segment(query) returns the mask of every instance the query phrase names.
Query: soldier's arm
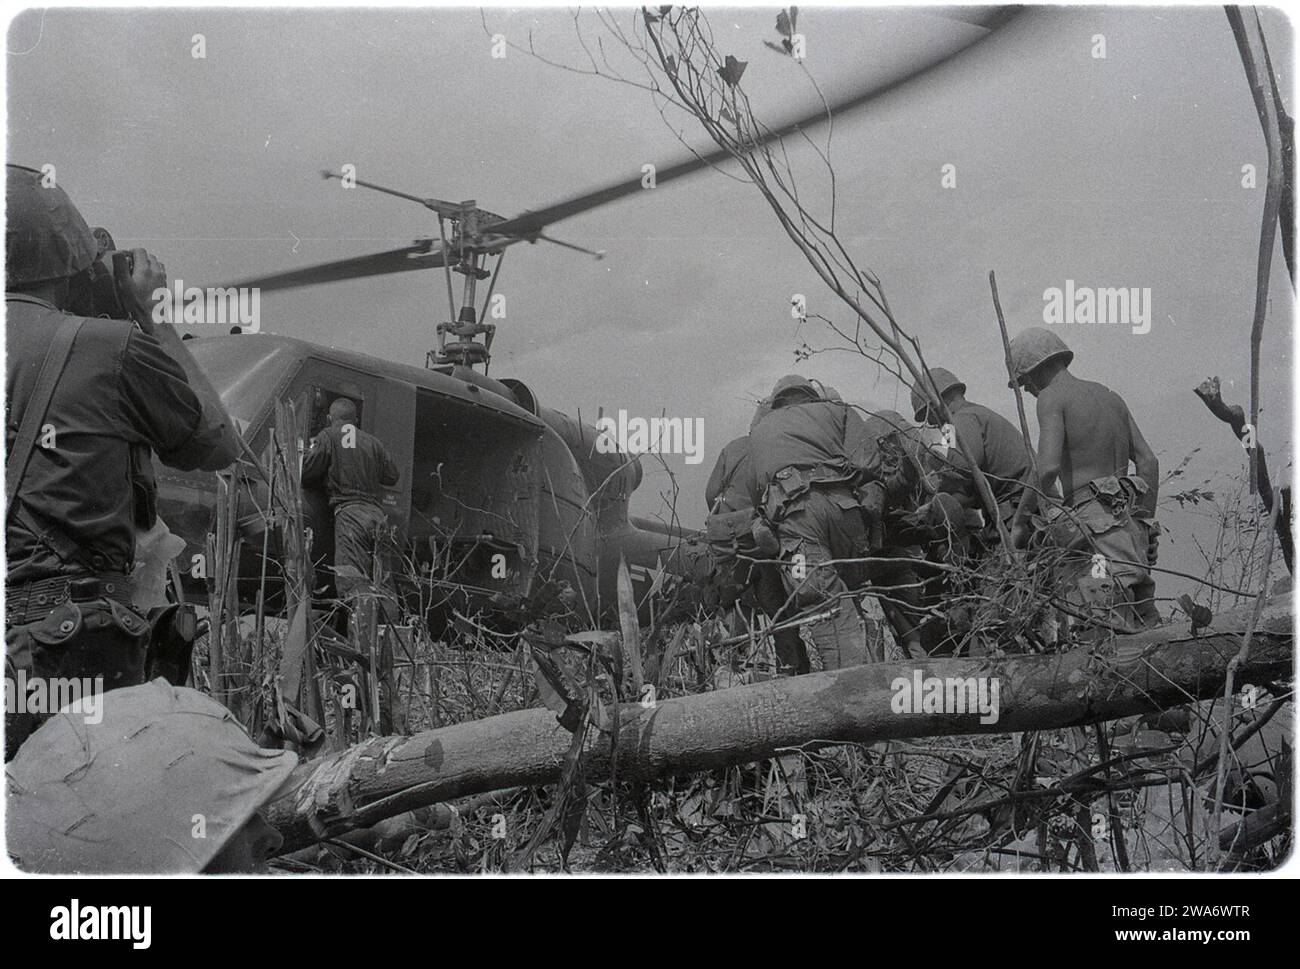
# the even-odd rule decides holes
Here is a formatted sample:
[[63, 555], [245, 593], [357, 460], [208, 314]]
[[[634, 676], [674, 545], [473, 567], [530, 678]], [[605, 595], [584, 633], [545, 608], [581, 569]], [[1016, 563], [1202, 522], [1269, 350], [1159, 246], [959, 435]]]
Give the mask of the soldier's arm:
[[114, 269], [118, 285], [132, 316], [144, 332], [179, 368], [199, 405], [200, 413], [190, 441], [174, 459], [183, 462], [175, 465], [162, 451], [155, 447], [165, 464], [187, 470], [197, 468], [211, 471], [220, 470], [232, 464], [242, 453], [242, 442], [234, 421], [226, 410], [216, 390], [200, 368], [171, 323], [155, 319], [154, 310], [158, 303], [152, 294], [166, 287], [166, 276], [161, 263], [143, 249], [134, 249], [132, 270], [128, 275], [125, 259], [115, 258]]
[[330, 465], [331, 452], [327, 431], [322, 431], [312, 442], [310, 450], [303, 463], [300, 476], [300, 483], [305, 486], [315, 486], [324, 484]]
[[1064, 413], [1061, 400], [1054, 395], [1045, 392], [1038, 397], [1036, 411], [1040, 429], [1039, 447], [1037, 458], [1038, 480], [1034, 482], [1032, 471], [1025, 475], [1026, 486], [1012, 523], [1011, 535], [1015, 547], [1024, 547], [1029, 537], [1029, 516], [1036, 512], [1040, 503], [1040, 495], [1049, 496], [1053, 494], [1059, 479], [1065, 439]]
[[400, 469], [388, 450], [381, 444], [380, 448], [382, 461], [380, 480], [381, 484], [392, 487], [398, 483], [400, 476]]
[[718, 498], [722, 492], [728, 476], [726, 465], [726, 448], [720, 453], [706, 485], [705, 491], [706, 507], [709, 512], [713, 510]]
[[1159, 461], [1146, 441], [1126, 405], [1125, 409], [1128, 419], [1130, 442], [1130, 457], [1136, 468], [1138, 475], [1142, 477], [1148, 486], [1148, 491], [1138, 505], [1147, 511], [1151, 516], [1155, 515], [1158, 495], [1159, 479]]
[[1062, 399], [1057, 395], [1044, 392], [1037, 398], [1037, 415], [1040, 431], [1038, 463], [1038, 488], [1042, 495], [1051, 495], [1055, 493], [1060, 476], [1065, 444], [1065, 423]]
[[230, 450], [223, 427], [207, 421], [202, 401], [177, 361], [152, 337], [132, 329], [122, 349], [118, 377], [120, 418], [125, 426], [153, 449], [165, 465], [181, 470], [219, 470], [231, 464], [236, 453]]

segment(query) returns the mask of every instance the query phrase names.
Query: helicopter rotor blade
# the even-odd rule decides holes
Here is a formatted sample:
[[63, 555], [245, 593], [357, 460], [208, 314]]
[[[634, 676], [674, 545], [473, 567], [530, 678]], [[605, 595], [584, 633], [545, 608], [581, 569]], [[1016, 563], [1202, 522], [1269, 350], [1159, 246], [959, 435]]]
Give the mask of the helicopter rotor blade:
[[228, 285], [241, 288], [257, 288], [264, 292], [289, 289], [305, 286], [396, 273], [441, 267], [445, 264], [444, 253], [432, 240], [422, 240], [414, 245], [359, 257], [354, 257], [242, 280]]
[[[951, 17], [985, 29], [983, 33], [961, 45], [908, 68], [865, 90], [772, 130], [756, 144], [764, 145], [862, 106], [943, 65], [987, 39], [1020, 14], [1024, 7], [961, 8]], [[269, 291], [445, 266], [446, 258], [435, 240], [423, 240], [413, 246], [244, 280], [231, 285], [253, 287]], [[482, 253], [495, 253], [522, 241], [551, 241], [598, 257], [604, 255], [543, 236], [543, 230], [548, 226], [642, 191], [641, 177], [637, 177], [484, 226], [466, 248]], [[732, 156], [722, 149], [694, 156], [656, 171], [657, 186], [722, 163]], [[421, 204], [446, 218], [460, 218], [475, 205], [471, 202], [454, 203], [432, 198], [425, 198], [357, 179], [355, 185]], [[322, 170], [324, 179], [342, 179], [342, 175]]]
[[[1020, 7], [992, 7], [976, 24], [973, 19], [964, 21], [985, 28], [985, 32], [959, 47], [928, 61], [915, 64], [886, 80], [816, 112], [786, 123], [757, 141], [756, 147], [778, 140], [798, 130], [824, 123], [829, 115], [838, 115], [860, 107], [887, 94], [964, 53], [994, 34], [1022, 12]], [[528, 211], [492, 226], [493, 233], [534, 236], [547, 226], [641, 191], [643, 179], [639, 176], [536, 210]], [[674, 165], [656, 170], [655, 183], [659, 185], [727, 161], [731, 156], [727, 150], [718, 149], [707, 153], [702, 153]]]
[[[370, 182], [353, 178], [353, 185], [370, 189], [391, 196], [416, 202], [448, 218], [455, 218], [460, 216], [465, 207], [465, 203], [460, 204], [434, 198], [427, 198], [389, 188]], [[320, 175], [326, 180], [335, 179], [343, 182], [344, 176], [340, 173], [336, 173], [321, 169]]]

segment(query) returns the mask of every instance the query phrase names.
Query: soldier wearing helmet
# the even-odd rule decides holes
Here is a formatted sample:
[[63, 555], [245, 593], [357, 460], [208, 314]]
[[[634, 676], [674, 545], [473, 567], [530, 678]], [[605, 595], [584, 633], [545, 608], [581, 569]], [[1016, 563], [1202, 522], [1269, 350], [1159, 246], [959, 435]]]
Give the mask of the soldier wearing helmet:
[[[783, 581], [789, 598], [800, 608], [834, 605], [834, 616], [811, 624], [811, 634], [826, 670], [864, 663], [868, 657], [865, 640], [850, 590], [862, 586], [868, 576], [862, 565], [843, 561], [862, 558], [881, 545], [882, 520], [889, 489], [883, 474], [879, 448], [867, 425], [851, 406], [826, 399], [807, 379], [793, 375], [780, 378], [771, 394], [772, 411], [751, 430], [753, 460], [765, 518], [775, 527], [779, 539]], [[911, 640], [913, 629], [906, 623], [895, 631], [901, 640]]]
[[[945, 429], [947, 450], [937, 485], [938, 493], [957, 496], [962, 507], [979, 509], [979, 498], [974, 486], [967, 457], [958, 442], [969, 451], [976, 467], [983, 473], [990, 486], [1004, 522], [1010, 524], [1024, 487], [1031, 474], [1031, 455], [1020, 432], [1006, 418], [984, 406], [965, 399], [966, 385], [945, 368], [929, 368], [934, 391], [942, 400], [951, 420], [951, 426]], [[911, 401], [917, 422], [937, 427], [943, 425], [937, 410], [929, 404], [931, 397], [919, 384], [912, 387]]]
[[[775, 558], [778, 550], [760, 545], [754, 526], [760, 521], [755, 504], [760, 500], [754, 468], [751, 437], [746, 435], [729, 442], [721, 451], [705, 489], [708, 512], [705, 531], [714, 560], [714, 573], [718, 580], [719, 605], [729, 608], [748, 597], [769, 620], [778, 621], [787, 603], [779, 569], [771, 562], [762, 560]], [[796, 675], [809, 672], [810, 664], [797, 629], [791, 628], [777, 631], [773, 637], [778, 675]], [[764, 400], [757, 405], [751, 424], [751, 431], [770, 410], [770, 401]]]
[[261, 808], [290, 787], [296, 754], [259, 748], [222, 704], [198, 692], [157, 680], [110, 692], [98, 700], [102, 707], [93, 718], [79, 704], [67, 707], [37, 729], [6, 768], [6, 848], [18, 867], [27, 872], [58, 874], [177, 874], [265, 871], [265, 860], [278, 851], [283, 839], [267, 822]]
[[[115, 292], [135, 320], [81, 317], [71, 311], [93, 284], [90, 278], [99, 250], [94, 234], [66, 194], [35, 170], [9, 164], [6, 183], [7, 453], [6, 689], [17, 689], [19, 669], [29, 684], [53, 678], [102, 679], [106, 689], [143, 682], [147, 623], [133, 607], [128, 574], [134, 564], [135, 536], [156, 524], [153, 455], [171, 468], [217, 470], [230, 464], [239, 453], [239, 440], [219, 398], [169, 323], [153, 322], [154, 293], [166, 287], [165, 267], [143, 249], [115, 256]], [[40, 719], [20, 697], [6, 707], [6, 760]]]
[[[1153, 601], [1154, 585], [1147, 566], [1155, 564], [1155, 513], [1160, 466], [1123, 399], [1104, 385], [1075, 377], [1068, 369], [1074, 354], [1054, 332], [1035, 326], [1017, 335], [1009, 344], [1014, 379], [1036, 398], [1040, 436], [1038, 452], [1039, 493], [1045, 501], [1059, 494], [1059, 503], [1046, 509], [1047, 538], [1067, 551], [1062, 576], [1067, 597], [1086, 612], [1135, 628], [1158, 624], [1160, 618]], [[1013, 537], [1022, 547], [1029, 539], [1029, 526], [1023, 514], [1013, 527]], [[1032, 492], [1025, 514], [1034, 509]]]

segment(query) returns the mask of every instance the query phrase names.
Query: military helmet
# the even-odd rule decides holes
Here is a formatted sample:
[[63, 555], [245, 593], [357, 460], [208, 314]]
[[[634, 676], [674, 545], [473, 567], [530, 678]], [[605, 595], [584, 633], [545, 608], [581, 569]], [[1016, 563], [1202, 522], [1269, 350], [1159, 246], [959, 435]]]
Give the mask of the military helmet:
[[239, 829], [282, 788], [298, 761], [295, 753], [259, 748], [225, 707], [193, 689], [174, 687], [161, 678], [141, 685], [108, 691], [97, 698], [98, 710], [81, 701], [64, 708], [30, 736], [7, 767], [7, 849], [22, 870], [49, 873], [197, 873], [207, 866]]
[[98, 244], [91, 230], [64, 190], [56, 185], [42, 186], [43, 174], [31, 168], [10, 164], [7, 168], [6, 202], [7, 206], [6, 241], [6, 288], [15, 288], [72, 277], [90, 267], [97, 256]]
[[868, 413], [866, 420], [869, 437], [874, 440], [879, 440], [895, 432], [910, 430], [911, 426], [904, 416], [896, 411], [888, 409], [883, 409]]
[[906, 429], [911, 426], [904, 416], [900, 413], [894, 410], [888, 409], [874, 411], [873, 413], [876, 418], [896, 429]]
[[[961, 381], [949, 370], [939, 367], [929, 368], [929, 374], [941, 399], [948, 391], [956, 389], [964, 393], [967, 386]], [[922, 421], [929, 402], [928, 396], [919, 384], [913, 386], [911, 392], [911, 403], [915, 420]]]
[[1072, 360], [1074, 355], [1059, 336], [1044, 327], [1030, 327], [1015, 336], [1010, 342], [1010, 354], [1015, 381], [1019, 382], [1034, 369], [1051, 360], [1062, 357], [1067, 366]]
[[816, 398], [821, 396], [808, 378], [797, 375], [785, 375], [777, 381], [770, 396], [770, 400], [774, 405], [781, 396], [791, 396], [798, 393], [810, 398]]

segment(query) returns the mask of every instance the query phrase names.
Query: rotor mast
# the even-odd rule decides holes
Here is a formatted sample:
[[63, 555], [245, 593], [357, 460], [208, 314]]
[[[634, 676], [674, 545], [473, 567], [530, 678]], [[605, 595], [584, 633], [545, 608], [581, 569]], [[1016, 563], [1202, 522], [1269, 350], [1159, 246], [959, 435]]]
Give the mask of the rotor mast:
[[[482, 323], [474, 307], [478, 282], [490, 278], [489, 300], [504, 249], [513, 239], [488, 239], [484, 233], [491, 225], [505, 221], [502, 217], [478, 208], [475, 199], [457, 203], [435, 198], [425, 198], [352, 177], [351, 184], [421, 204], [437, 214], [449, 313], [449, 319], [437, 323], [438, 348], [426, 353], [426, 367], [483, 365], [485, 373], [490, 363], [490, 349], [496, 328], [494, 324]], [[460, 309], [456, 310], [452, 272], [463, 277]], [[499, 257], [491, 272], [484, 265], [487, 256], [494, 253]], [[321, 172], [322, 178], [343, 180], [343, 175], [325, 170]], [[488, 304], [485, 300], [483, 312], [485, 316]]]

